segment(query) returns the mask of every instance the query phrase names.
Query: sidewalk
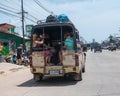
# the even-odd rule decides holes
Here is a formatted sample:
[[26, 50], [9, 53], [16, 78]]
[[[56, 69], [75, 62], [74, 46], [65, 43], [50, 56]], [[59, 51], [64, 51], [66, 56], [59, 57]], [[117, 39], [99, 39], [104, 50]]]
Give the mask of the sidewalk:
[[12, 72], [15, 72], [21, 69], [27, 68], [26, 67], [22, 65], [18, 65], [9, 63], [2, 62], [1, 64], [0, 62], [0, 75]]

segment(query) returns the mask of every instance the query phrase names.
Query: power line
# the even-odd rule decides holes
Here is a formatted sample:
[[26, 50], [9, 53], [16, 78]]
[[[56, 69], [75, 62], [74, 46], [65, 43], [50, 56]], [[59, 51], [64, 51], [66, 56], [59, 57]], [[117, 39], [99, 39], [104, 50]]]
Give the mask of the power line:
[[1, 3], [3, 3], [8, 6], [9, 6], [9, 8], [13, 7], [11, 8], [16, 10], [16, 8], [19, 12], [20, 11], [20, 7], [21, 9], [20, 4], [20, 2], [18, 6], [17, 0], [12, 0], [12, 3], [11, 0], [3, 0], [3, 2]]
[[4, 14], [9, 15], [19, 18], [21, 17], [18, 16], [5, 11], [1, 10], [0, 11], [1, 12]]
[[[24, 1], [24, 9], [26, 9], [28, 11], [32, 11], [32, 13], [37, 13], [35, 12], [39, 13], [39, 10], [34, 10], [33, 12], [34, 7], [36, 9], [35, 3], [36, 4], [35, 2], [30, 2], [32, 3], [32, 7], [27, 1]], [[30, 10], [31, 9], [33, 10]]]
[[[26, 12], [27, 15], [37, 20], [40, 20], [31, 15], [27, 12], [24, 11], [24, 15]], [[35, 21], [25, 16], [24, 17], [33, 22], [35, 22]], [[20, 14], [22, 14], [22, 12], [17, 13]]]
[[[45, 18], [45, 16], [42, 11], [42, 14], [41, 11], [37, 10], [34, 10], [39, 8], [35, 5], [37, 3], [33, 2], [30, 3], [32, 3], [32, 7], [28, 4], [29, 3], [24, 1], [24, 5], [25, 3], [24, 8], [25, 9], [26, 9], [28, 13], [28, 15], [38, 21], [40, 19], [38, 18], [41, 14], [43, 17], [43, 14]], [[31, 14], [32, 12], [32, 16]], [[30, 10], [31, 9], [33, 10]]]
[[[18, 18], [22, 18], [21, 17], [8, 12], [1, 10], [0, 11], [0, 12], [8, 16], [9, 14], [9, 16], [13, 16]], [[33, 20], [28, 17], [25, 16], [25, 18], [32, 22], [36, 23], [37, 22]]]
[[[18, 10], [8, 6], [9, 6], [5, 5], [4, 4], [0, 3], [0, 5], [4, 6], [4, 7], [2, 7], [0, 6], [0, 9], [2, 9], [2, 10], [0, 10], [3, 14], [5, 14], [5, 15], [10, 15], [11, 16], [17, 17], [20, 18], [20, 17], [14, 14], [19, 14], [11, 9]], [[28, 13], [28, 15], [29, 17], [27, 17], [25, 16], [26, 19], [30, 21], [36, 23], [39, 19], [34, 16]], [[5, 0], [6, 2], [9, 2], [9, 1]], [[7, 8], [4, 8], [7, 7]], [[24, 11], [24, 12], [26, 12]], [[34, 18], [32, 19], [32, 18]], [[30, 18], [29, 17], [30, 17]], [[34, 19], [34, 20], [33, 20]]]
[[42, 5], [40, 1], [36, 0], [33, 1], [37, 4], [47, 12], [51, 14], [53, 14], [53, 12], [49, 10]]
[[[15, 8], [9, 7], [9, 6], [5, 5], [4, 4], [0, 3], [0, 5], [4, 6], [4, 7], [0, 7], [0, 9], [6, 10], [5, 11], [9, 12], [9, 13], [11, 12], [15, 14], [18, 14], [18, 12], [13, 11], [13, 9], [19, 11], [17, 9], [14, 9]], [[38, 21], [39, 19], [29, 13], [27, 13], [29, 17], [26, 17], [29, 20], [33, 22]], [[6, 0], [7, 3], [11, 3], [9, 1]], [[17, 2], [16, 4], [18, 4]], [[32, 17], [33, 19], [31, 19]], [[42, 15], [44, 15], [42, 14]], [[31, 17], [29, 18], [29, 17]], [[15, 2], [14, 2], [15, 3]], [[5, 7], [6, 7], [6, 8]], [[25, 11], [24, 11], [25, 12]], [[34, 19], [34, 20], [33, 20]]]
[[13, 10], [19, 11], [19, 10], [9, 6], [5, 5], [1, 3], [0, 4], [1, 5], [5, 7], [9, 8]]
[[[31, 4], [27, 4], [29, 3], [24, 1], [24, 9], [27, 10], [28, 14], [27, 12], [27, 15], [32, 18], [36, 21], [36, 20], [39, 21], [40, 19], [41, 18], [37, 18], [41, 16], [46, 17], [46, 15], [42, 12], [38, 10], [35, 9], [38, 9], [38, 6], [36, 6], [36, 2], [32, 1], [31, 0], [32, 6], [29, 5]], [[32, 14], [33, 15], [30, 14], [31, 12]], [[31, 9], [33, 10], [30, 10]], [[44, 10], [43, 9], [43, 11], [44, 11]]]
[[[26, 11], [24, 10], [26, 9], [23, 10], [25, 15], [25, 13], [30, 17], [34, 18], [33, 19], [28, 18], [29, 17], [24, 17], [33, 22], [36, 22], [33, 20], [34, 19], [36, 20], [40, 20]], [[17, 4], [18, 4], [18, 2], [13, 2]], [[20, 14], [22, 14], [22, 12], [17, 13]], [[23, 3], [24, 3], [24, 2], [23, 1]], [[20, 5], [21, 4], [19, 4], [19, 5]], [[24, 7], [25, 7], [25, 6], [24, 5]], [[32, 9], [32, 8], [31, 7], [31, 9]]]
[[39, 19], [28, 13], [28, 15], [37, 20], [39, 20]]
[[25, 18], [32, 22], [36, 23], [37, 22], [25, 16]]
[[0, 7], [1, 9], [11, 12], [16, 14], [16, 12], [2, 7]]

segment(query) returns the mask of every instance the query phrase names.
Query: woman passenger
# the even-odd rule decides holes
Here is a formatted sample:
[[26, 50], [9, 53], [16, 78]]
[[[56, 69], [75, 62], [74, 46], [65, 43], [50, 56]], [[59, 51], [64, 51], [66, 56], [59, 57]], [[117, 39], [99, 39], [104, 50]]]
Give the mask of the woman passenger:
[[67, 49], [65, 50], [74, 50], [74, 42], [71, 34], [69, 33], [67, 33], [66, 36], [65, 42], [65, 46], [63, 46]]
[[33, 36], [33, 45], [32, 46], [34, 51], [38, 51], [36, 50], [42, 51], [43, 49], [43, 42], [44, 42], [42, 38], [43, 37], [38, 37], [35, 33]]

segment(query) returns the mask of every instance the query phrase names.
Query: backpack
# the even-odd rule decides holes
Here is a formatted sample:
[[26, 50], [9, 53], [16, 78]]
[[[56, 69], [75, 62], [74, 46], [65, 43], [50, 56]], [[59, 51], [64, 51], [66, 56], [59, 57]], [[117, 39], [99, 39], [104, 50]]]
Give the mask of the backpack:
[[46, 18], [46, 22], [57, 22], [57, 20], [56, 16], [50, 15]]
[[58, 17], [59, 22], [66, 22], [70, 20], [68, 18], [67, 15], [64, 14], [60, 14]]

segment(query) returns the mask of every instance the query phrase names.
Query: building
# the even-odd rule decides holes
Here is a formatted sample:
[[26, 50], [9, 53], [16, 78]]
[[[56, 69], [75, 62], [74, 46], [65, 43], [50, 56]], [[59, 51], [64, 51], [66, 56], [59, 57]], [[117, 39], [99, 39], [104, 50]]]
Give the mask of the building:
[[0, 25], [0, 45], [3, 46], [3, 50], [0, 52], [5, 55], [10, 54], [8, 53], [13, 51], [14, 52], [17, 46], [18, 47], [22, 42], [23, 38], [18, 34], [14, 32], [15, 26], [5, 23], [1, 24]]

